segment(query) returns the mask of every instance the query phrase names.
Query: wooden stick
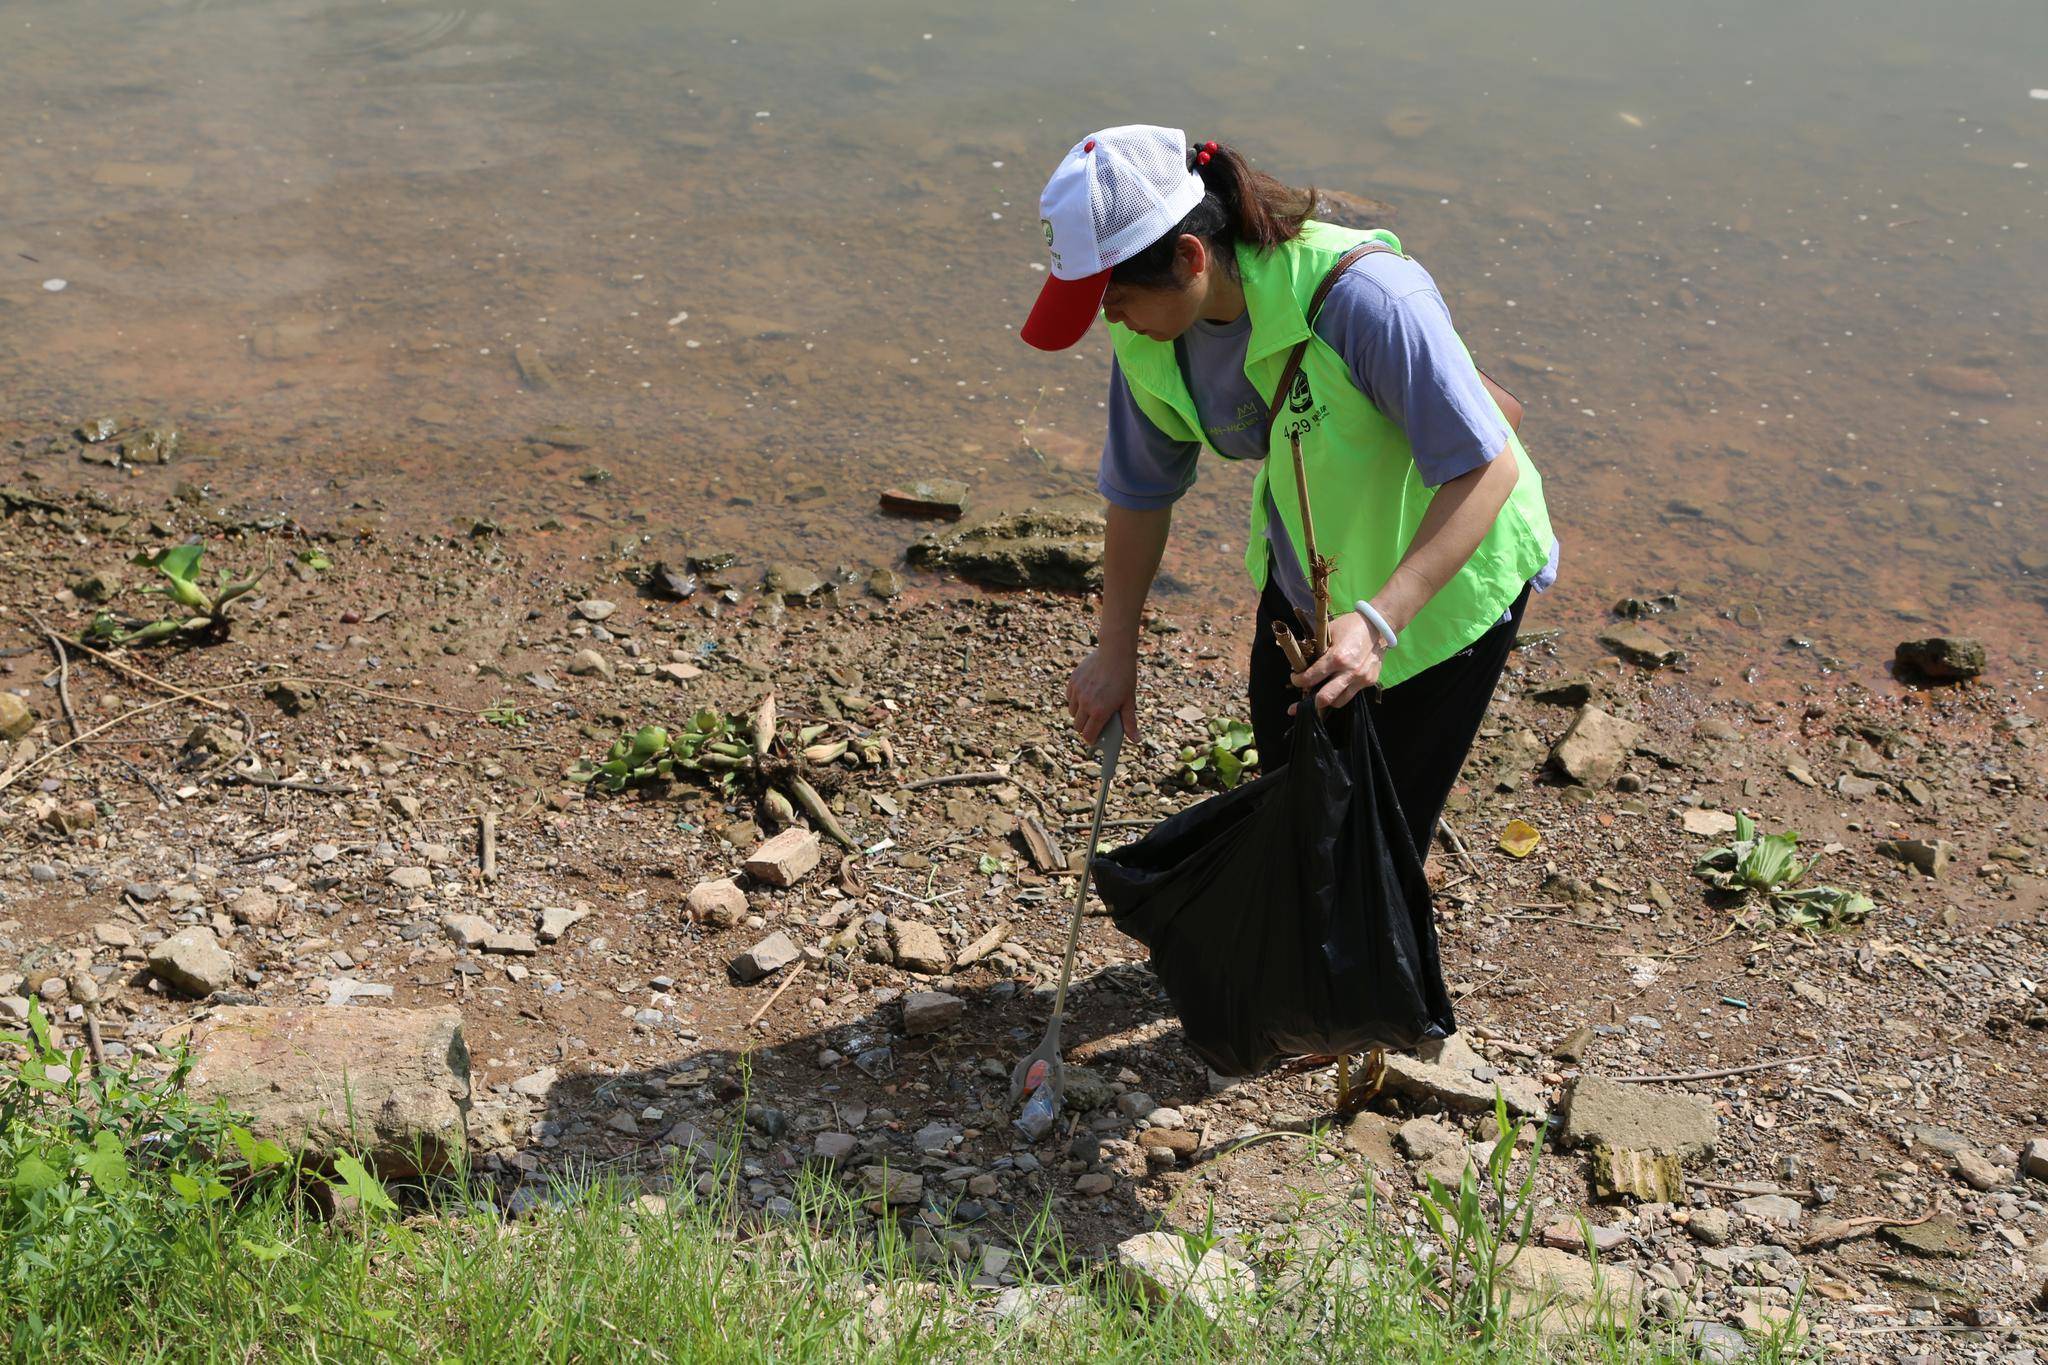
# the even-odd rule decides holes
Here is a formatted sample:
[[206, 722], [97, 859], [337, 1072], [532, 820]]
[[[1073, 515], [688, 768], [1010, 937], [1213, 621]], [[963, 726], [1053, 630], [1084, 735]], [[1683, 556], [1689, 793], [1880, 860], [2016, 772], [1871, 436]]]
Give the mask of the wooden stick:
[[[232, 708], [204, 697], [126, 663], [119, 659], [77, 641], [72, 641], [71, 646], [97, 661], [168, 692], [193, 700], [204, 706], [233, 715]], [[32, 613], [26, 613], [46, 634], [50, 633], [48, 627]]]
[[293, 790], [325, 795], [354, 795], [358, 791], [355, 787], [334, 785], [302, 780], [277, 778], [256, 771], [237, 768], [230, 765], [219, 770], [222, 776], [266, 789]]
[[959, 785], [994, 785], [1015, 780], [1010, 774], [989, 771], [956, 774], [917, 780], [906, 784], [904, 789], [913, 791], [939, 787]]
[[1614, 1078], [1618, 1083], [1659, 1083], [1684, 1082], [1715, 1079], [1760, 1072], [1823, 1058], [1825, 1053], [1816, 1052], [1773, 1060], [1731, 1067], [1681, 1073], [1626, 1076]]
[[1481, 870], [1454, 828], [1446, 818], [1440, 817], [1439, 825], [1454, 851], [1464, 864], [1470, 874], [1476, 877], [1481, 875]]
[[81, 728], [68, 691], [68, 657], [63, 642], [46, 627], [41, 627], [45, 636], [56, 655], [59, 667], [58, 688], [60, 703], [74, 743], [80, 738]]
[[480, 858], [480, 874], [485, 881], [493, 881], [496, 877], [496, 811], [485, 810], [479, 818]]
[[1934, 1210], [1917, 1218], [1901, 1219], [1885, 1215], [1860, 1216], [1823, 1223], [1812, 1229], [1802, 1243], [1800, 1250], [1811, 1252], [1859, 1238], [1884, 1227], [1913, 1227], [1926, 1223], [1936, 1216]]
[[808, 958], [798, 962], [761, 1007], [747, 1022], [746, 1027], [750, 1029], [754, 1028], [776, 1002], [782, 996], [809, 965]]
[[[186, 694], [168, 698], [138, 707], [97, 726], [74, 739], [53, 747], [30, 762], [0, 777], [0, 790], [4, 790], [23, 777], [48, 765], [53, 759], [77, 745], [142, 715], [174, 704], [188, 696], [199, 700], [198, 694]], [[237, 682], [204, 689], [208, 693], [216, 694], [240, 690], [262, 685], [270, 679]]]
[[102, 1037], [95, 1009], [90, 1005], [86, 1007], [85, 1024], [89, 1056], [95, 1070], [105, 1068], [106, 1059]]
[[1293, 671], [1298, 674], [1306, 671], [1308, 664], [1300, 642], [1291, 629], [1284, 622], [1276, 621], [1272, 623], [1272, 632], [1278, 645]]
[[1313, 624], [1314, 652], [1319, 657], [1328, 647], [1329, 602], [1328, 581], [1332, 565], [1318, 553], [1309, 493], [1306, 484], [1305, 468], [1298, 434], [1290, 437], [1293, 466], [1299, 501], [1305, 549], [1308, 559], [1316, 618]]

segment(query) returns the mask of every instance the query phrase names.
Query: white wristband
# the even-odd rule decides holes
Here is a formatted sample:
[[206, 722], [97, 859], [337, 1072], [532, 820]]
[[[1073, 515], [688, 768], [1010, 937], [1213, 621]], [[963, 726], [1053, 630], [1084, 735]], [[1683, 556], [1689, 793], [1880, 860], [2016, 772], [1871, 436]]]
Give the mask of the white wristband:
[[1398, 637], [1382, 614], [1367, 601], [1361, 600], [1355, 603], [1356, 611], [1365, 619], [1381, 640], [1383, 650], [1392, 650], [1398, 643]]

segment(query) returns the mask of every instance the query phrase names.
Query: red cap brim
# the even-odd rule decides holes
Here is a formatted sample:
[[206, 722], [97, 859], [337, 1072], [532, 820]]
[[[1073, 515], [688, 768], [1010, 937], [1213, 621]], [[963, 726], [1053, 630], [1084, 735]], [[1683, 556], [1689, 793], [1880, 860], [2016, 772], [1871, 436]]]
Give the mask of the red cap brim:
[[1027, 344], [1044, 351], [1063, 350], [1077, 343], [1088, 330], [1100, 310], [1111, 272], [1104, 270], [1090, 276], [1073, 280], [1048, 277], [1019, 335]]

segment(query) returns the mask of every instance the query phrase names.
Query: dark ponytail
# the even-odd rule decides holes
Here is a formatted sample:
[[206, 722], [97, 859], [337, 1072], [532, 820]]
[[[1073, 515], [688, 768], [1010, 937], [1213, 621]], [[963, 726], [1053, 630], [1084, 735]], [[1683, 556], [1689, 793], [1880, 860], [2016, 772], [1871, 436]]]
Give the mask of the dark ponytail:
[[1253, 167], [1243, 155], [1225, 143], [1205, 143], [1190, 151], [1190, 168], [1200, 176], [1208, 192], [1175, 228], [1150, 246], [1112, 268], [1111, 282], [1139, 287], [1161, 287], [1177, 283], [1176, 246], [1180, 235], [1201, 237], [1215, 251], [1231, 274], [1236, 275], [1235, 246], [1240, 243], [1255, 249], [1271, 249], [1297, 237], [1319, 203], [1315, 188], [1296, 189]]

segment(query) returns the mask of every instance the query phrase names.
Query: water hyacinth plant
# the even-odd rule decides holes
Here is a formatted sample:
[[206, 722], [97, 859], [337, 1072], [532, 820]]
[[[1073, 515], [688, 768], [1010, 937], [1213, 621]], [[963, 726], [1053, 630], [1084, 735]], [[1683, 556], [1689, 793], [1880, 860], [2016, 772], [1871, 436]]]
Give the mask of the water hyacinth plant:
[[190, 543], [166, 548], [153, 555], [137, 555], [134, 564], [156, 570], [166, 580], [146, 591], [170, 598], [183, 612], [153, 621], [124, 621], [105, 611], [98, 613], [82, 637], [86, 644], [148, 645], [174, 640], [217, 639], [227, 635], [232, 603], [253, 591], [268, 568], [238, 579], [227, 569], [220, 569], [212, 586], [202, 586], [201, 565], [205, 550], [203, 543]]
[[1735, 838], [1730, 845], [1711, 851], [1697, 863], [1693, 872], [1715, 888], [1741, 897], [1745, 903], [1757, 905], [1779, 924], [1797, 929], [1834, 928], [1862, 921], [1872, 913], [1876, 904], [1867, 896], [1830, 887], [1801, 887], [1815, 863], [1801, 861], [1797, 855], [1798, 833], [1760, 834], [1753, 819], [1737, 812]]
[[1179, 752], [1175, 778], [1183, 787], [1193, 787], [1209, 776], [1226, 791], [1243, 781], [1248, 771], [1256, 769], [1259, 759], [1251, 726], [1245, 722], [1233, 719], [1212, 718], [1207, 721], [1209, 739], [1206, 744], [1185, 746]]

